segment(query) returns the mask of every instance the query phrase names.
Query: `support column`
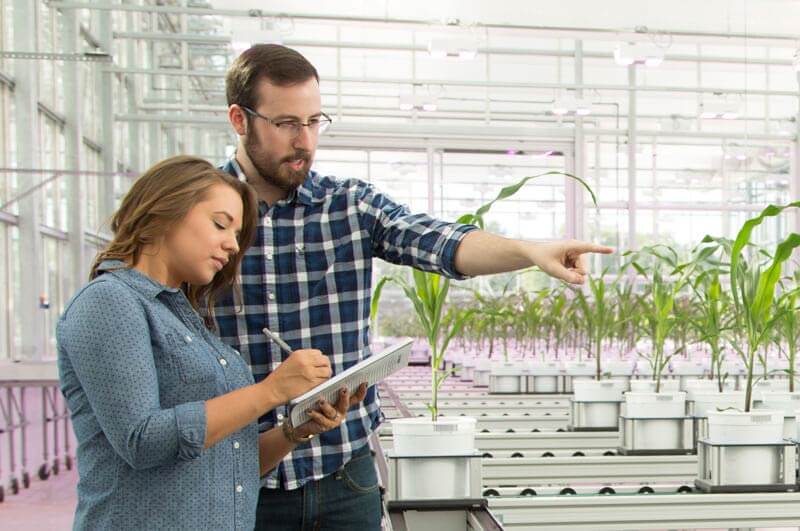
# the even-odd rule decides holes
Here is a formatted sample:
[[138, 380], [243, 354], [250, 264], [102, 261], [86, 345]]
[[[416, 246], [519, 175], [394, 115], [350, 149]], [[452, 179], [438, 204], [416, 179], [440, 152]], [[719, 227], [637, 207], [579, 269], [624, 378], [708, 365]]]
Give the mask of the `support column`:
[[[102, 147], [102, 164], [101, 171], [111, 173], [116, 171], [115, 162], [113, 93], [114, 75], [103, 68], [97, 77], [95, 89], [98, 95], [99, 105], [99, 142]], [[110, 230], [107, 223], [115, 208], [115, 177], [107, 175], [100, 178], [99, 183], [98, 211], [104, 232]], [[112, 55], [113, 49], [113, 39], [111, 11], [99, 9], [93, 15], [97, 17], [98, 25], [97, 35], [102, 51]], [[108, 5], [109, 0], [100, 0]]]
[[[21, 350], [12, 353], [12, 360], [40, 360], [46, 351], [46, 334], [44, 328], [44, 313], [39, 307], [39, 296], [44, 282], [43, 243], [40, 227], [42, 216], [41, 191], [37, 191], [19, 200], [19, 242], [21, 279], [20, 296], [13, 320], [20, 324], [21, 334]], [[13, 73], [16, 85], [14, 89], [16, 144], [25, 148], [17, 149], [17, 163], [20, 168], [40, 168], [40, 123], [38, 109], [39, 90], [38, 77], [40, 66], [38, 61], [15, 59], [13, 63]], [[15, 0], [13, 6], [14, 40], [14, 50], [22, 52], [36, 52], [37, 30], [37, 3], [26, 0]], [[43, 175], [34, 173], [22, 180], [21, 193], [42, 183]]]
[[[64, 130], [66, 146], [65, 159], [65, 168], [77, 172], [63, 177], [68, 180], [68, 237], [69, 259], [71, 266], [68, 294], [73, 292], [86, 281], [87, 276], [86, 265], [87, 261], [85, 239], [86, 225], [86, 177], [78, 172], [84, 168], [83, 159], [83, 107], [84, 95], [82, 79], [83, 69], [87, 66], [79, 62], [72, 67], [64, 68], [63, 85], [65, 102], [64, 111], [66, 122]], [[77, 53], [81, 50], [80, 41], [79, 21], [75, 10], [69, 9], [63, 12], [61, 22], [62, 41], [65, 53]], [[89, 69], [96, 65], [89, 63]]]
[[[585, 190], [576, 181], [569, 179], [566, 183], [565, 195], [566, 207], [566, 238], [583, 239], [584, 217], [583, 201]], [[586, 175], [586, 168], [584, 120], [582, 116], [576, 115], [575, 121], [573, 154], [574, 158], [574, 174], [583, 179]], [[580, 87], [583, 83], [583, 49], [581, 40], [575, 40], [574, 70], [575, 84]], [[575, 95], [576, 99], [582, 99], [584, 95], [583, 88], [578, 88]]]
[[636, 216], [637, 212], [636, 207], [637, 200], [636, 191], [636, 156], [637, 138], [636, 129], [637, 125], [636, 120], [636, 107], [637, 93], [635, 89], [636, 85], [636, 65], [629, 65], [628, 70], [628, 79], [631, 89], [628, 93], [629, 100], [628, 111], [628, 230], [629, 234], [628, 243], [628, 248], [634, 251], [637, 247], [636, 234]]

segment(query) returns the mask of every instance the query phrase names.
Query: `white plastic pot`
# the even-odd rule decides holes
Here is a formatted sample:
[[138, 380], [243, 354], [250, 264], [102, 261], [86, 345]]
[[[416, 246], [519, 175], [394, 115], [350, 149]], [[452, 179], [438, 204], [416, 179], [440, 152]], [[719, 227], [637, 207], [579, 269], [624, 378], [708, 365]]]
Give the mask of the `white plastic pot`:
[[[782, 442], [783, 430], [783, 412], [777, 411], [758, 410], [746, 413], [737, 411], [708, 412], [708, 441], [714, 444], [774, 444]], [[773, 484], [779, 481], [779, 466], [781, 450], [768, 446], [729, 447], [724, 450], [725, 461], [721, 465], [724, 474], [721, 478], [721, 485], [750, 485]]]
[[[400, 499], [445, 499], [462, 498], [469, 495], [468, 489], [470, 484], [468, 460], [462, 458], [475, 453], [475, 441], [476, 419], [469, 417], [454, 417], [452, 418], [440, 418], [435, 422], [425, 418], [404, 418], [391, 420], [393, 439], [393, 447], [392, 454], [398, 458], [398, 474], [402, 479], [400, 491], [396, 496]], [[414, 457], [425, 457], [425, 459], [402, 459]]]
[[[787, 380], [768, 379], [766, 380], [762, 379], [753, 383], [752, 398], [754, 405], [763, 401], [763, 393], [776, 392], [788, 392], [789, 386], [789, 381]], [[742, 390], [746, 390], [746, 377], [742, 383]]]
[[463, 361], [463, 369], [461, 372], [460, 379], [463, 381], [473, 381], [474, 375], [474, 371], [477, 361], [475, 358], [469, 357], [465, 357]]
[[631, 361], [619, 360], [611, 360], [606, 362], [601, 360], [602, 365], [601, 372], [604, 374], [609, 374], [613, 380], [621, 382], [624, 386], [624, 392], [630, 389], [630, 383], [634, 369], [634, 365]]
[[[719, 383], [716, 379], [712, 380], [706, 379], [688, 379], [683, 390], [687, 393], [687, 401], [694, 401], [697, 394], [719, 393]], [[733, 391], [734, 386], [731, 380], [726, 380], [723, 385], [723, 391]]]
[[780, 411], [783, 415], [783, 437], [788, 438], [794, 437], [797, 431], [797, 427], [795, 413], [800, 407], [800, 391], [792, 392], [785, 391], [777, 392], [762, 392], [762, 400], [756, 411], [765, 410]]
[[690, 413], [695, 417], [700, 418], [706, 418], [709, 411], [715, 412], [720, 409], [733, 408], [743, 409], [745, 400], [745, 393], [742, 391], [727, 391], [720, 393], [717, 391], [694, 391], [693, 396]]
[[638, 392], [629, 392], [625, 394], [626, 417], [632, 419], [650, 419], [635, 422], [635, 430], [630, 441], [631, 449], [640, 450], [670, 450], [683, 448], [683, 418], [685, 414], [685, 392], [669, 392], [652, 393]]
[[602, 380], [600, 381], [577, 381], [574, 385], [574, 401], [583, 403], [578, 406], [583, 408], [583, 419], [580, 425], [576, 424], [576, 419], [572, 419], [573, 427], [584, 428], [617, 427], [620, 413], [620, 406], [625, 388], [624, 382], [613, 380]]
[[489, 385], [490, 373], [492, 365], [492, 361], [489, 359], [483, 358], [477, 360], [473, 373], [473, 378], [474, 386], [479, 387], [488, 387]]
[[[632, 380], [630, 383], [631, 392], [640, 393], [655, 393], [656, 385], [656, 380]], [[662, 379], [660, 392], [675, 392], [679, 391], [679, 380], [672, 380]]]
[[533, 362], [527, 367], [528, 379], [528, 392], [545, 393], [556, 393], [558, 390], [558, 379], [561, 374], [561, 366], [556, 362]]
[[521, 367], [514, 364], [504, 365], [500, 366], [496, 365], [491, 368], [489, 385], [491, 393], [522, 393], [523, 371]]
[[565, 366], [565, 372], [568, 376], [572, 376], [574, 381], [582, 377], [594, 377], [596, 374], [596, 367], [593, 361], [588, 362], [584, 361], [576, 362], [568, 362]]

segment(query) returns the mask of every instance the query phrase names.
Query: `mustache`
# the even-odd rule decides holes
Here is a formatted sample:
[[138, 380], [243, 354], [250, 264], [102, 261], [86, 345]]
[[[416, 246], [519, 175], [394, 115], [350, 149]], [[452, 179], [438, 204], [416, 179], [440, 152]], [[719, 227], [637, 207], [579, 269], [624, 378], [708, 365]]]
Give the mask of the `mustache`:
[[289, 162], [297, 160], [302, 160], [306, 162], [310, 162], [310, 152], [306, 151], [299, 151], [294, 154], [281, 159], [281, 162]]

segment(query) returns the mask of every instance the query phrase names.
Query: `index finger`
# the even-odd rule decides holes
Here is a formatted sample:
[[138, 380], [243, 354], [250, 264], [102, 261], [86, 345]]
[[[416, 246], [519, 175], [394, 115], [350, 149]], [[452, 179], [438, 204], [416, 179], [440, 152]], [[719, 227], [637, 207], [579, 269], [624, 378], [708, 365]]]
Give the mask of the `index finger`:
[[589, 242], [578, 242], [572, 250], [579, 253], [589, 253], [610, 254], [615, 252], [614, 248], [593, 243]]

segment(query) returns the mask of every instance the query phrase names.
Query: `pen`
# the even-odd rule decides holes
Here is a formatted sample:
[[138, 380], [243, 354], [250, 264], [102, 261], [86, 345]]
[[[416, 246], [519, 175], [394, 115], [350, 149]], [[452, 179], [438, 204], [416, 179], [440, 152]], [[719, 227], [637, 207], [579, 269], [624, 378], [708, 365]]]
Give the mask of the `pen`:
[[293, 353], [291, 347], [276, 334], [267, 328], [266, 327], [261, 330], [287, 354]]

